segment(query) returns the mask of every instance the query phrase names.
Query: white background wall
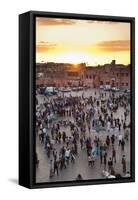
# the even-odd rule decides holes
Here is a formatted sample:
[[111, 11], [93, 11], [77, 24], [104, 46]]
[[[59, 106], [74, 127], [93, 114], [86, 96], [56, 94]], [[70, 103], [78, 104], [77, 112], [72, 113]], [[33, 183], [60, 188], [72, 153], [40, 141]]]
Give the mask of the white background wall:
[[[109, 185], [86, 186], [80, 187], [58, 188], [49, 189], [29, 190], [17, 185], [18, 171], [18, 14], [31, 10], [66, 12], [82, 13], [106, 15], [132, 16], [136, 17], [137, 22], [138, 16], [138, 9], [137, 0], [130, 0], [132, 1], [124, 0], [76, 0], [40, 0], [36, 1], [32, 0], [1, 0], [0, 5], [0, 93], [1, 97], [0, 98], [0, 199], [24, 199], [44, 199], [48, 198], [53, 199], [69, 199], [73, 198], [80, 199], [112, 199], [112, 200], [119, 199], [137, 199], [138, 183], [119, 184]], [[136, 86], [138, 89], [138, 83], [137, 79], [138, 71], [136, 62]], [[137, 154], [137, 147], [138, 143], [137, 139], [137, 130], [136, 132], [136, 156]], [[138, 33], [138, 23], [136, 22], [136, 37]], [[136, 119], [136, 129], [138, 128]], [[136, 160], [136, 169], [138, 168]], [[138, 108], [136, 104], [136, 112]], [[137, 88], [135, 93], [137, 94]], [[136, 96], [136, 102], [137, 100], [137, 95]], [[136, 56], [137, 58], [137, 51]]]

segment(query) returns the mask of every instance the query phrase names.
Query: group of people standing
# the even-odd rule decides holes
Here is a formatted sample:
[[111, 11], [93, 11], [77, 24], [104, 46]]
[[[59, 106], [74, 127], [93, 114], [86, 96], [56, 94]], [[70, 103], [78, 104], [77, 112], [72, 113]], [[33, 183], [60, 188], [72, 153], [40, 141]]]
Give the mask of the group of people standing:
[[[36, 135], [39, 139], [46, 151], [47, 156], [49, 160], [49, 177], [51, 178], [56, 175], [58, 175], [71, 164], [75, 164], [75, 160], [78, 159], [82, 151], [86, 152], [86, 158], [88, 162], [88, 167], [94, 168], [95, 164], [99, 162], [99, 169], [109, 173], [113, 177], [125, 176], [126, 172], [128, 175], [127, 166], [127, 162], [125, 154], [125, 146], [128, 142], [130, 138], [130, 118], [129, 120], [130, 105], [128, 97], [124, 94], [116, 94], [108, 92], [95, 92], [94, 94], [86, 97], [83, 92], [81, 96], [58, 97], [49, 99], [42, 104], [43, 110], [41, 108], [36, 114]], [[115, 172], [115, 166], [122, 164], [122, 171]], [[38, 163], [39, 157], [36, 152], [36, 163]], [[55, 118], [49, 120], [52, 114]], [[121, 153], [122, 159], [118, 159]], [[120, 108], [122, 111], [120, 115], [119, 111]]]

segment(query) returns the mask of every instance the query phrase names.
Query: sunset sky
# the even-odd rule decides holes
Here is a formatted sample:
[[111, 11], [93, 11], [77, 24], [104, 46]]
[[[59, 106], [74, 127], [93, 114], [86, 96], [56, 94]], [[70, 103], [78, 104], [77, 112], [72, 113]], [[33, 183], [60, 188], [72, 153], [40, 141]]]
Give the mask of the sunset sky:
[[126, 64], [130, 64], [130, 23], [114, 22], [105, 21], [85, 20], [60, 19], [51, 18], [36, 17], [36, 62], [62, 62], [78, 64], [77, 63], [85, 62], [89, 65], [95, 65], [109, 63], [114, 59], [115, 59], [117, 63]]

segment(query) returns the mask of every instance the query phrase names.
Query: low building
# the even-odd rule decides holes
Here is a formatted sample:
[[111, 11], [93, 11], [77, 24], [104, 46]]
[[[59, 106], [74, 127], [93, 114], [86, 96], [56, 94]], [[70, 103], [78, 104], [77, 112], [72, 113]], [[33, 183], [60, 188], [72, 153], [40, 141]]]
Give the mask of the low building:
[[130, 89], [130, 69], [130, 65], [116, 64], [114, 60], [109, 64], [101, 65], [95, 66], [97, 67], [92, 66], [86, 67], [85, 72], [85, 85], [96, 88], [101, 86], [102, 85], [110, 85], [111, 87], [124, 88]]
[[[36, 79], [36, 85], [48, 85], [58, 87], [78, 86], [82, 86], [83, 85], [84, 71], [86, 67], [86, 65], [85, 63], [81, 63], [77, 65], [75, 65], [68, 63], [54, 63], [50, 62], [52, 63], [38, 63], [36, 66], [36, 74], [37, 72]], [[38, 76], [39, 73], [43, 74], [43, 76]]]
[[107, 64], [95, 66], [86, 66], [86, 64], [85, 63], [81, 63], [77, 65], [75, 65], [68, 63], [55, 63], [51, 62], [47, 63], [37, 63], [36, 66], [36, 85], [45, 85], [58, 87], [79, 86], [88, 86], [94, 88], [98, 88], [102, 85], [110, 85], [111, 87], [124, 88], [130, 89], [130, 79], [131, 67], [130, 65], [116, 64], [115, 60], [114, 60], [109, 64]]

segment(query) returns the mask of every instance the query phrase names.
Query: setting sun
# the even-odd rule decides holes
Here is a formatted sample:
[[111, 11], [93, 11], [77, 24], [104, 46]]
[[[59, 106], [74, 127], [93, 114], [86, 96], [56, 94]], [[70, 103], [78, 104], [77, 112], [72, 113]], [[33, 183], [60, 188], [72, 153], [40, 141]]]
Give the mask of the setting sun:
[[76, 65], [82, 62], [87, 62], [88, 58], [88, 57], [87, 53], [82, 53], [72, 52], [68, 52], [66, 53], [62, 53], [55, 55], [55, 56], [58, 61], [62, 60], [63, 62], [72, 63]]

